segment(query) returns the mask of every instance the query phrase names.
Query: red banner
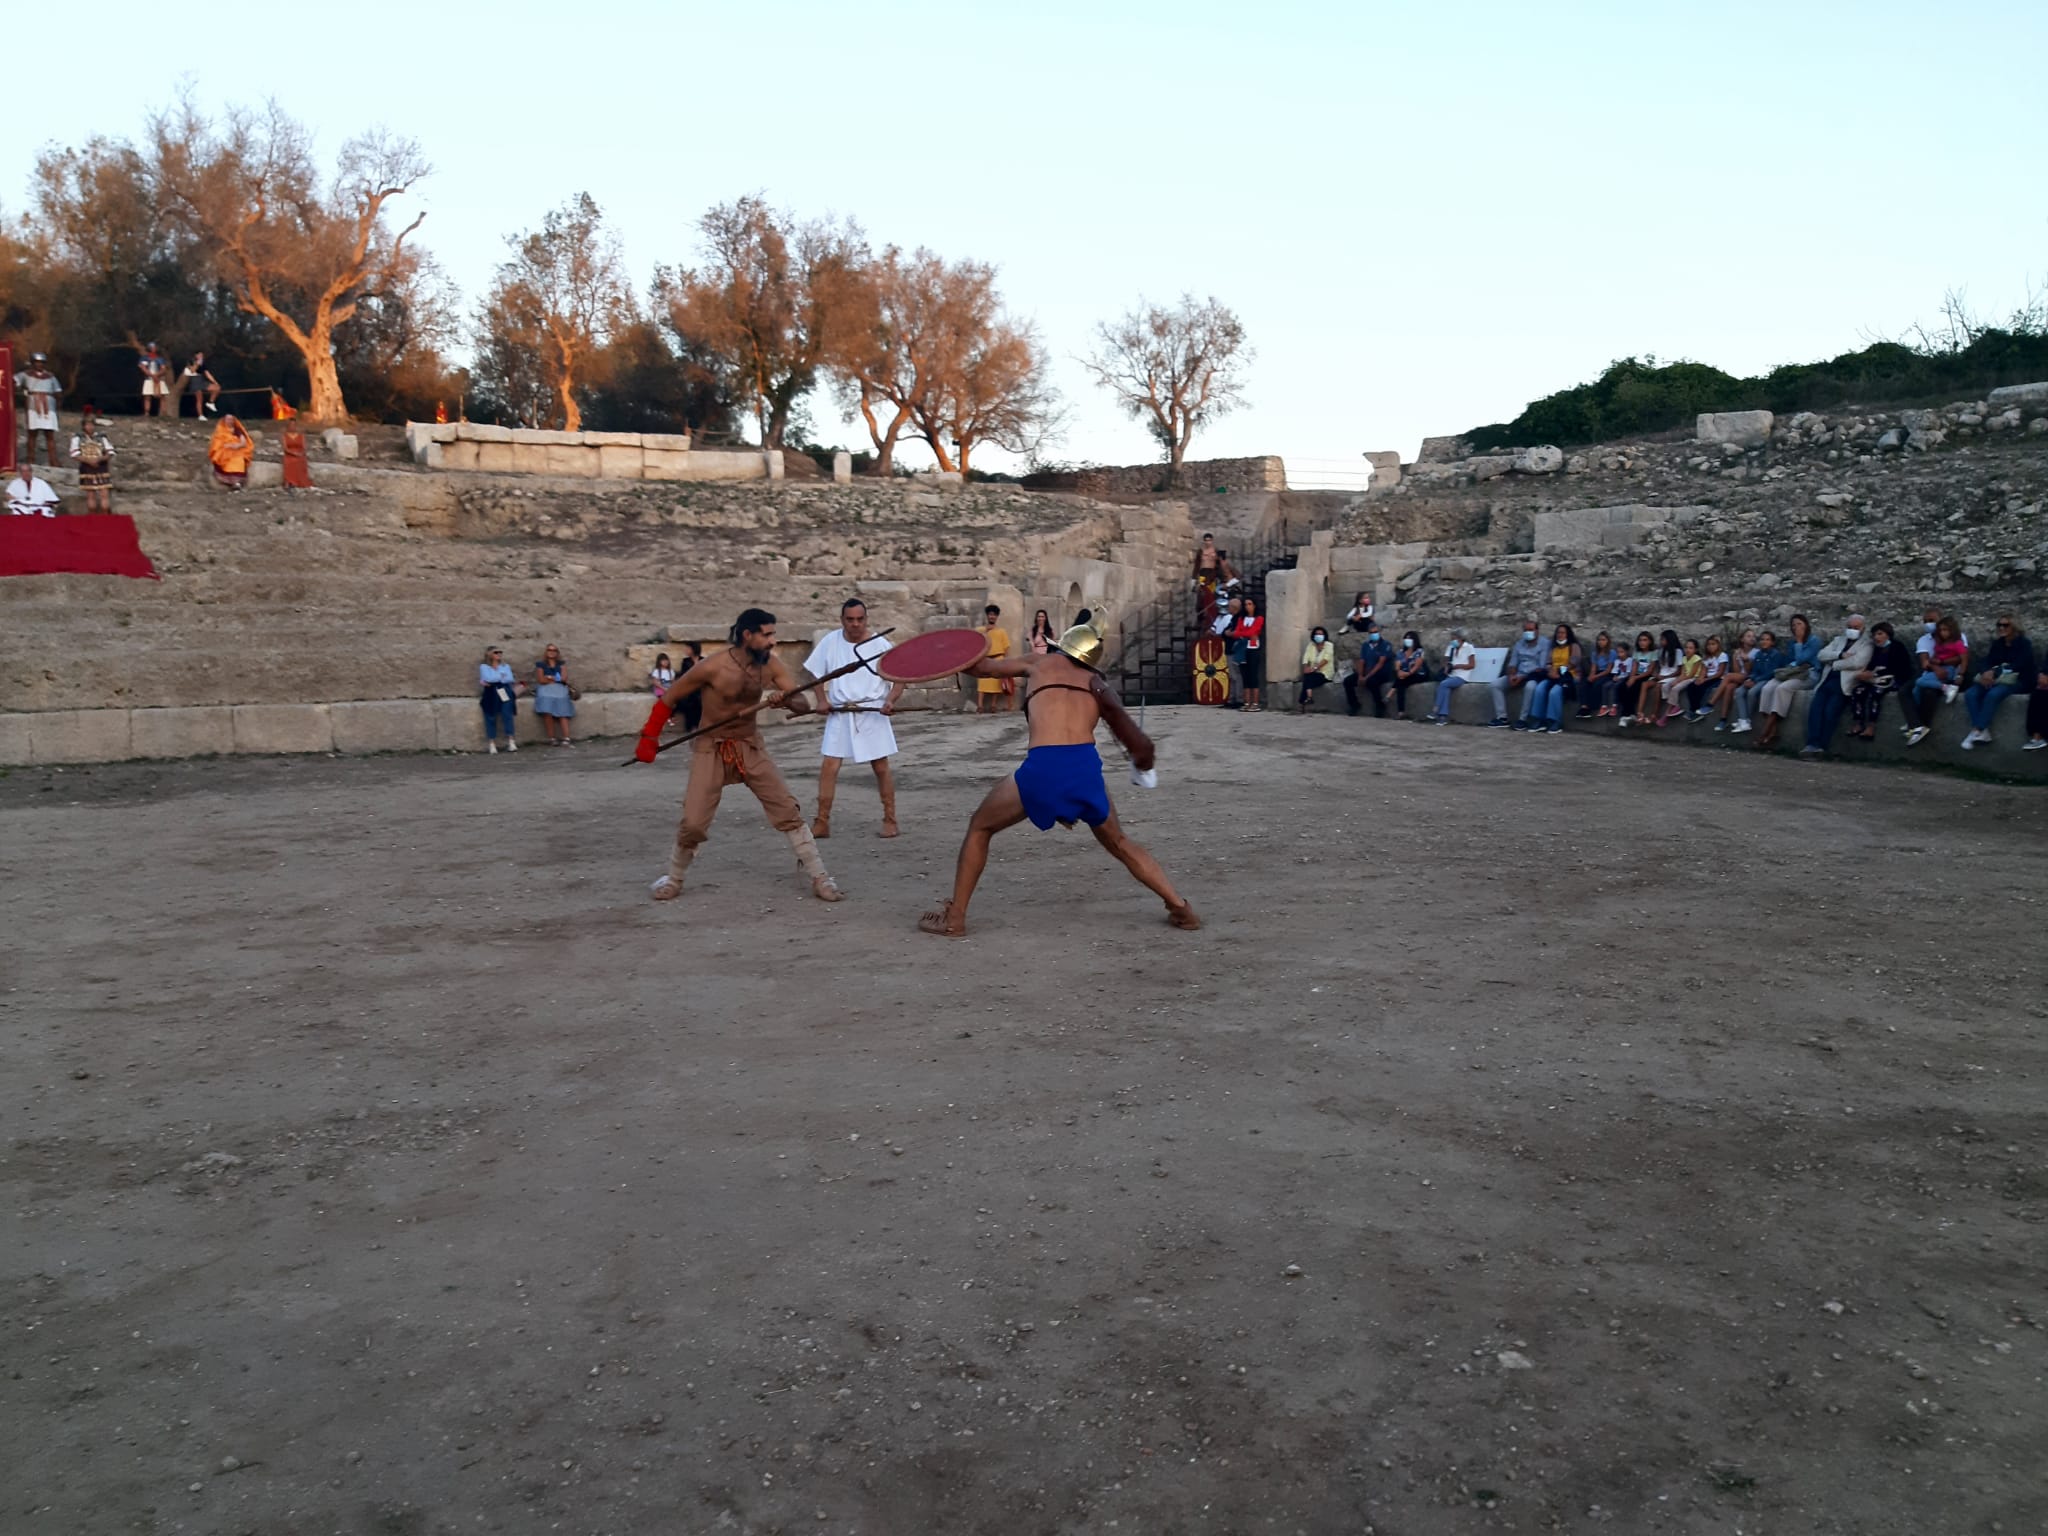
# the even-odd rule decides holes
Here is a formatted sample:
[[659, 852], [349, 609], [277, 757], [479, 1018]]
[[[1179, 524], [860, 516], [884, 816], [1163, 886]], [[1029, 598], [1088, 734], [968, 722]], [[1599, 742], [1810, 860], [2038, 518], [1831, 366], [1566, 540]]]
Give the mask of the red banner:
[[4, 383], [4, 391], [0, 391], [0, 473], [11, 473], [15, 466], [16, 443], [14, 362], [11, 345], [0, 341], [0, 383]]
[[141, 549], [134, 521], [124, 515], [34, 516], [10, 516], [0, 513], [0, 577], [45, 574], [100, 574], [160, 580], [152, 563]]

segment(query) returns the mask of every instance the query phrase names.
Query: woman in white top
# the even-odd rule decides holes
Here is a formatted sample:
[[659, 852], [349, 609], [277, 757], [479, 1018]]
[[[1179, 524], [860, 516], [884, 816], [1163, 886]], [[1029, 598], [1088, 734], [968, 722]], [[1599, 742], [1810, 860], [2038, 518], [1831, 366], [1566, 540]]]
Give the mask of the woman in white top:
[[657, 697], [663, 696], [676, 677], [676, 673], [668, 653], [659, 653], [648, 675], [651, 691]]

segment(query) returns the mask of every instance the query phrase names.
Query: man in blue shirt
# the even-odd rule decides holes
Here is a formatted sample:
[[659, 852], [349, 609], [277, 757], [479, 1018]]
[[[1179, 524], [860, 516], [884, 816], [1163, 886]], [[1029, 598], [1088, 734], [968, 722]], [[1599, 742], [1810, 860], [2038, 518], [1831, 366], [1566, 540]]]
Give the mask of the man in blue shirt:
[[[1490, 727], [1510, 727], [1508, 694], [1525, 689], [1532, 680], [1545, 674], [1548, 664], [1549, 643], [1541, 638], [1539, 618], [1532, 615], [1525, 620], [1521, 633], [1510, 649], [1498, 678], [1490, 684], [1494, 711]], [[1514, 722], [1512, 729], [1526, 729], [1524, 723]]]
[[1354, 716], [1361, 712], [1359, 693], [1361, 687], [1370, 693], [1376, 718], [1385, 718], [1387, 713], [1384, 689], [1393, 682], [1394, 660], [1392, 648], [1384, 638], [1377, 620], [1367, 620], [1366, 635], [1353, 668], [1343, 679], [1348, 714]]

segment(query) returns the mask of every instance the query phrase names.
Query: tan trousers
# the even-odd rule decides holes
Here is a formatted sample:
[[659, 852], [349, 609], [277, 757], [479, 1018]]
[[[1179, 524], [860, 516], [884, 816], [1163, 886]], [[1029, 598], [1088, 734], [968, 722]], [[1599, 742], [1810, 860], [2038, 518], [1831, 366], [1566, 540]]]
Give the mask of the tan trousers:
[[758, 799], [771, 826], [786, 835], [804, 872], [816, 880], [827, 875], [798, 803], [756, 735], [724, 739], [700, 738], [694, 745], [682, 814], [668, 873], [679, 884], [698, 849], [706, 840], [724, 788], [743, 783]]

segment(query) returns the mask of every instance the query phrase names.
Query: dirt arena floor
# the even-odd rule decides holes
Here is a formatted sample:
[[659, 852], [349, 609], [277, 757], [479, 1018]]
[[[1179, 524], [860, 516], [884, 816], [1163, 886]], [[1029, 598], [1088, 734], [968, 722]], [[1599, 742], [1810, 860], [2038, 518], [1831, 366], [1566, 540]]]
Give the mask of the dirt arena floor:
[[[816, 904], [746, 793], [731, 791], [683, 902], [651, 905], [683, 785], [679, 763], [622, 772], [620, 743], [502, 757], [242, 761], [13, 772], [1, 778], [0, 1531], [11, 1533], [1109, 1533], [2037, 1533], [2048, 1529], [2047, 795], [1944, 776], [1321, 717], [1154, 714], [1164, 785], [1117, 798], [1209, 921], [1186, 936], [1082, 834], [1005, 833], [964, 943], [915, 934], [972, 805], [1021, 750], [1020, 720], [908, 722], [900, 841], [877, 841], [873, 792], [850, 774], [826, 852], [850, 899]], [[814, 725], [770, 738], [809, 805]]]

